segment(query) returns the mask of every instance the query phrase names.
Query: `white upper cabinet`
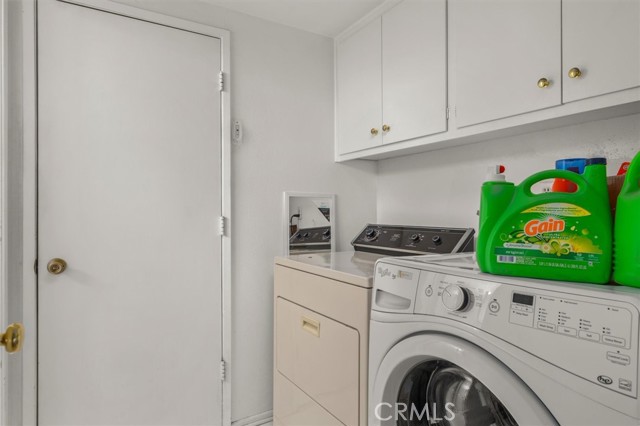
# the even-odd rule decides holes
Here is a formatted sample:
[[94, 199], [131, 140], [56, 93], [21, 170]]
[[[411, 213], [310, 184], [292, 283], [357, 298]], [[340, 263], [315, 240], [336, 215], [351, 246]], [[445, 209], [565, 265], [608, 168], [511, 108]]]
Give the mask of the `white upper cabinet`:
[[378, 17], [350, 37], [337, 44], [337, 67], [336, 84], [337, 110], [336, 119], [338, 143], [336, 147], [339, 154], [349, 153], [382, 145], [382, 131], [381, 127], [382, 115], [381, 60], [381, 18]]
[[548, 126], [565, 125], [640, 112], [640, 0], [388, 0], [369, 16], [337, 39], [336, 90], [336, 161], [344, 161], [357, 158], [380, 159], [542, 129]]
[[389, 130], [383, 131], [383, 144], [391, 143], [447, 131], [446, 111], [447, 104], [446, 85], [446, 54], [446, 0], [425, 1], [421, 0], [406, 0], [384, 14], [382, 18], [382, 91], [383, 127]]
[[404, 0], [353, 34], [337, 41], [336, 106], [337, 138], [336, 147], [338, 155], [447, 131], [446, 108], [446, 0]]
[[449, 0], [453, 59], [452, 63], [455, 90], [456, 126], [462, 127], [543, 109], [561, 104], [561, 0], [495, 0], [489, 1], [467, 0]]
[[613, 1], [599, 0], [563, 0], [562, 11], [563, 37], [563, 101], [570, 102], [640, 86], [640, 0], [617, 0]]

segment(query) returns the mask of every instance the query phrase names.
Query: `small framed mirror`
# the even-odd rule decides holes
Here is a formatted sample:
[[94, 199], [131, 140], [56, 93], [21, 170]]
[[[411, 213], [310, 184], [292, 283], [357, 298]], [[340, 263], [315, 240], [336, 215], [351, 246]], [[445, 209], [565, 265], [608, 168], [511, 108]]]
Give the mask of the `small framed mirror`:
[[335, 194], [284, 192], [283, 223], [284, 249], [284, 255], [295, 254], [318, 253], [335, 251]]

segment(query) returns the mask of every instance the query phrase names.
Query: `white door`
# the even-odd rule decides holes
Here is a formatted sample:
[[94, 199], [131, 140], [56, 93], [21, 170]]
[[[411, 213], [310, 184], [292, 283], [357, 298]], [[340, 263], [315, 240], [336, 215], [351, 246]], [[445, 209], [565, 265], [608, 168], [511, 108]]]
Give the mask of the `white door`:
[[524, 425], [557, 425], [556, 420], [540, 400], [520, 378], [492, 355], [469, 342], [447, 334], [427, 333], [406, 338], [391, 348], [370, 378], [369, 424], [374, 426], [427, 424], [436, 418], [448, 420], [438, 424], [456, 424], [474, 426], [497, 425], [511, 426]]
[[[563, 101], [568, 102], [640, 86], [640, 0], [589, 0], [562, 0], [563, 59]], [[572, 69], [580, 69], [580, 75], [569, 73]]]
[[[457, 126], [462, 127], [561, 105], [561, 33], [560, 0], [497, 0], [493, 1], [451, 0], [449, 4], [453, 55], [456, 119]], [[545, 87], [543, 79], [550, 84]]]
[[447, 105], [447, 67], [446, 0], [422, 0], [420, 1], [403, 1], [382, 16], [382, 55], [383, 125], [383, 143], [392, 143], [447, 131], [446, 109]]
[[[221, 96], [217, 86], [221, 59], [221, 39], [59, 1], [38, 1], [39, 239], [38, 286], [39, 364], [38, 377], [39, 425], [176, 425], [221, 423], [221, 240], [216, 231], [216, 218], [221, 215]], [[48, 263], [56, 257], [66, 261], [66, 270], [58, 274], [50, 273]], [[60, 263], [50, 270], [60, 272]]]
[[348, 38], [337, 44], [336, 84], [337, 108], [336, 116], [337, 124], [337, 154], [344, 154], [378, 146], [382, 144], [382, 126], [381, 47], [381, 19], [377, 18], [373, 21]]

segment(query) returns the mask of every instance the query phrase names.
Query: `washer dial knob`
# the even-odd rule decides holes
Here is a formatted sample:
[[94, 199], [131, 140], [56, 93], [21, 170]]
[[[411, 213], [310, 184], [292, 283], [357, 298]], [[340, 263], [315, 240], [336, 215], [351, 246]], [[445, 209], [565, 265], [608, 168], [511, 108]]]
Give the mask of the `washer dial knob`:
[[450, 284], [443, 290], [442, 295], [442, 301], [445, 307], [450, 311], [460, 311], [464, 310], [467, 306], [469, 302], [470, 297], [468, 291], [464, 288], [454, 284]]

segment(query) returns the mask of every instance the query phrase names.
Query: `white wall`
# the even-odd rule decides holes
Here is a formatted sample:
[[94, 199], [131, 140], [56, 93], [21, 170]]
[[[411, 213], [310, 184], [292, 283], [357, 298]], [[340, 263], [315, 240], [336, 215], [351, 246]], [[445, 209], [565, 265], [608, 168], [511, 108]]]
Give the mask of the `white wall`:
[[336, 193], [337, 249], [344, 250], [366, 221], [375, 221], [375, 163], [362, 161], [343, 164], [333, 163], [333, 41], [329, 39], [195, 1], [127, 0], [123, 2], [170, 15], [231, 30], [231, 65], [232, 117], [241, 119], [244, 126], [244, 143], [232, 149], [232, 238], [233, 358], [229, 364], [232, 383], [232, 420], [242, 419], [272, 410], [272, 313], [273, 257], [281, 254], [283, 244], [282, 191]]
[[616, 174], [621, 161], [631, 159], [636, 152], [640, 151], [640, 115], [633, 115], [505, 138], [465, 146], [379, 161], [377, 203], [378, 223], [392, 223], [477, 228], [477, 211], [479, 207], [480, 189], [488, 167], [498, 164], [505, 164], [507, 180], [517, 183], [533, 173], [555, 167], [555, 160], [563, 158], [603, 156], [609, 159], [609, 174]]

